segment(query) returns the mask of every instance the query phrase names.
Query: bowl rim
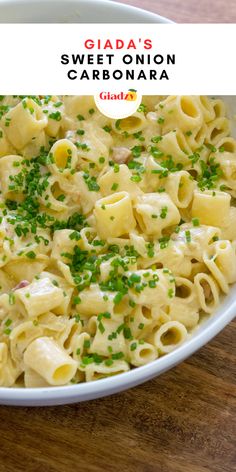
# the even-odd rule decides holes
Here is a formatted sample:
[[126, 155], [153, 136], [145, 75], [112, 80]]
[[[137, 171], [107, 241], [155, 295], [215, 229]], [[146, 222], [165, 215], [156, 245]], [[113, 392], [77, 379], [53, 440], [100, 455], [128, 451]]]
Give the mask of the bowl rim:
[[[170, 19], [165, 17], [154, 12], [137, 7], [132, 5], [121, 3], [117, 0], [97, 0], [79, 0], [0, 0], [0, 12], [2, 8], [16, 8], [27, 4], [33, 7], [34, 3], [47, 6], [54, 4], [52, 3], [58, 4], [65, 5], [70, 2], [71, 6], [73, 4], [79, 6], [79, 4], [86, 7], [89, 3], [93, 5], [99, 3], [103, 7], [108, 7], [112, 9], [119, 10], [125, 12], [126, 11], [140, 16], [140, 18], [145, 16], [145, 20], [156, 20], [156, 23], [164, 23], [168, 24], [175, 23]], [[144, 18], [142, 23], [145, 23]], [[0, 21], [1, 24], [1, 18]]]
[[[211, 323], [207, 326], [203, 327], [208, 321], [204, 322], [201, 330], [175, 350], [168, 354], [147, 364], [123, 373], [95, 381], [85, 382], [79, 384], [53, 387], [31, 388], [24, 388], [0, 387], [0, 404], [5, 405], [28, 406], [39, 406], [56, 405], [80, 402], [99, 398], [123, 391], [143, 383], [159, 375], [172, 368], [190, 356], [207, 343], [223, 329], [235, 317], [236, 305], [236, 296], [232, 301], [223, 313], [216, 313], [210, 316]], [[222, 307], [219, 307], [218, 312], [222, 312]]]

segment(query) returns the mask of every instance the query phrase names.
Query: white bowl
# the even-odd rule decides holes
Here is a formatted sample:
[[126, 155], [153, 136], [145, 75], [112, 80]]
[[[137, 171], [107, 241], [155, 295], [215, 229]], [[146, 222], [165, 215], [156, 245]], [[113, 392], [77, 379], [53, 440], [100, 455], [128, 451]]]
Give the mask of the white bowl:
[[110, 0], [20, 0], [0, 0], [0, 22], [3, 23], [68, 23], [172, 23], [172, 21], [165, 18], [154, 13], [146, 11], [127, 5], [114, 2]]
[[[236, 286], [234, 286], [227, 297], [223, 299], [222, 303], [217, 312], [201, 325], [187, 342], [173, 352], [151, 363], [116, 376], [92, 382], [69, 386], [31, 389], [20, 389], [0, 388], [0, 404], [7, 405], [41, 406], [50, 405], [57, 405], [83, 401], [105, 396], [133, 387], [161, 374], [184, 360], [208, 342], [218, 333], [234, 318], [236, 311]], [[105, 0], [36, 0], [32, 1], [22, 0], [0, 0], [0, 21], [4, 23], [21, 22], [72, 22], [76, 23], [97, 22], [152, 23], [167, 23], [171, 21], [157, 15], [125, 5]], [[226, 97], [230, 111], [231, 116], [235, 115], [236, 105], [236, 97]]]

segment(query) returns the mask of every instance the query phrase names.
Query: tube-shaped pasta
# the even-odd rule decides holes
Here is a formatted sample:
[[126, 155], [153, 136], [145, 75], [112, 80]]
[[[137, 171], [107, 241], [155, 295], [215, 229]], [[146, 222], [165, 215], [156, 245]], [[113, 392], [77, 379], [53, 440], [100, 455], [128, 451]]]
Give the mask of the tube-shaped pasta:
[[139, 187], [136, 183], [132, 181], [132, 174], [128, 168], [124, 163], [119, 166], [119, 171], [120, 172], [116, 173], [113, 167], [100, 177], [98, 181], [102, 195], [105, 196], [115, 193], [117, 191], [122, 192], [120, 191], [125, 191], [129, 193], [132, 198], [142, 193], [141, 189]]
[[221, 229], [222, 233], [222, 239], [226, 240], [227, 239], [233, 241], [231, 240], [236, 240], [236, 208], [234, 207], [230, 207], [229, 218], [229, 219], [226, 225]]
[[[199, 128], [190, 132], [190, 131], [185, 134], [188, 144], [193, 151], [200, 149], [204, 143], [204, 142], [206, 135], [207, 130], [207, 126], [204, 122]], [[201, 150], [201, 159], [203, 155]]]
[[[222, 154], [223, 153], [232, 154], [236, 153], [236, 141], [234, 138], [230, 137], [223, 137], [217, 144], [219, 150], [220, 148], [221, 156]], [[224, 154], [223, 154], [224, 156], [226, 155]]]
[[6, 137], [6, 134], [2, 127], [0, 127], [0, 158], [4, 156], [9, 155], [11, 151], [11, 147], [9, 142]]
[[124, 132], [132, 133], [136, 133], [144, 129], [147, 125], [147, 121], [145, 115], [141, 112], [137, 112], [132, 115], [126, 118], [125, 118], [118, 120], [112, 120], [111, 123], [112, 128], [116, 133], [121, 134]]
[[224, 117], [226, 113], [226, 108], [224, 103], [223, 100], [217, 98], [212, 100], [212, 104], [215, 114], [215, 118]]
[[158, 355], [157, 349], [154, 345], [147, 342], [144, 342], [140, 344], [138, 341], [133, 340], [128, 343], [128, 352], [129, 360], [131, 364], [138, 367], [139, 366], [144, 365], [157, 359]]
[[175, 205], [179, 208], [185, 208], [189, 206], [193, 197], [194, 183], [192, 179], [190, 179], [189, 173], [185, 171], [181, 171], [179, 172], [171, 173], [168, 177], [165, 184], [165, 188], [167, 192], [170, 196]]
[[77, 154], [77, 150], [75, 146], [72, 142], [67, 139], [62, 139], [57, 141], [52, 147], [49, 154], [49, 162], [48, 166], [52, 173], [59, 174], [63, 173], [63, 175], [70, 175], [72, 170], [75, 169], [78, 159]]
[[43, 107], [44, 112], [47, 114], [48, 121], [47, 126], [45, 130], [48, 136], [52, 137], [56, 137], [58, 134], [62, 126], [64, 117], [64, 106], [63, 102], [61, 102], [57, 96], [51, 96], [49, 102], [47, 99], [47, 102]]
[[178, 299], [176, 297], [169, 307], [168, 312], [171, 321], [177, 321], [184, 325], [188, 330], [192, 329], [197, 325], [199, 320], [199, 315], [198, 308], [196, 305], [195, 307], [190, 304], [183, 303], [181, 299]]
[[208, 252], [210, 258], [222, 273], [226, 279], [229, 284], [236, 282], [236, 252], [234, 247], [230, 241], [226, 240], [217, 241], [209, 247]]
[[[82, 172], [76, 172], [76, 173], [73, 177], [74, 182], [76, 183], [77, 189], [79, 189], [79, 194], [78, 199], [82, 209], [83, 213], [86, 215], [92, 211], [97, 200], [99, 200], [102, 196], [99, 190], [93, 190], [89, 189], [87, 182], [84, 172], [80, 171]], [[99, 189], [99, 186], [96, 187]]]
[[14, 260], [9, 261], [4, 268], [7, 274], [14, 279], [17, 283], [21, 282], [23, 276], [26, 280], [30, 282], [40, 273], [45, 269], [48, 263], [48, 258], [45, 256], [37, 260], [28, 260], [21, 258]]
[[[84, 367], [83, 369], [85, 372], [85, 377], [87, 382], [93, 381], [111, 376], [120, 374], [126, 372], [130, 369], [129, 365], [126, 361], [120, 360], [115, 360], [117, 361], [113, 361], [112, 365], [107, 366], [104, 362], [100, 363], [102, 364], [92, 363]], [[79, 369], [82, 369], [81, 365]]]
[[[115, 317], [111, 317], [111, 313], [105, 312], [104, 316], [100, 316], [96, 323], [97, 325], [95, 334], [90, 347], [89, 352], [96, 353], [103, 356], [109, 356], [109, 348], [112, 353], [116, 353], [121, 352], [125, 354], [126, 350], [126, 345], [125, 340], [122, 329], [120, 331], [119, 329], [122, 325], [124, 321], [124, 316], [120, 315], [116, 315]], [[116, 332], [116, 337], [111, 335]], [[106, 318], [106, 316], [110, 316], [110, 318]]]
[[19, 363], [22, 359], [23, 354], [28, 345], [36, 338], [43, 335], [43, 328], [37, 324], [36, 325], [31, 321], [28, 321], [21, 323], [12, 330], [9, 337], [10, 341], [10, 350], [12, 358], [14, 361]]
[[137, 339], [143, 338], [151, 331], [155, 324], [155, 320], [156, 316], [153, 316], [154, 311], [155, 312], [154, 308], [151, 308], [140, 305], [137, 305], [131, 313], [129, 317], [128, 324], [131, 330], [132, 336]]
[[78, 124], [79, 118], [76, 117], [80, 116], [84, 118], [87, 118], [92, 115], [89, 114], [89, 110], [94, 109], [95, 109], [95, 103], [94, 98], [91, 94], [91, 96], [74, 95], [72, 96], [64, 96], [63, 99], [65, 111], [65, 114], [75, 120], [75, 126], [79, 125]]
[[26, 365], [35, 371], [51, 385], [66, 385], [74, 376], [77, 369], [77, 362], [72, 359], [53, 339], [46, 337], [39, 337], [28, 346], [24, 354], [24, 361]]
[[51, 310], [59, 306], [62, 302], [64, 297], [63, 294], [63, 290], [54, 285], [51, 280], [47, 277], [37, 280], [35, 280], [27, 286], [16, 291], [16, 299], [19, 305], [20, 309], [30, 317], [34, 317]]
[[22, 371], [19, 365], [15, 364], [12, 360], [9, 354], [9, 350], [7, 344], [3, 343], [0, 343], [0, 386], [5, 387], [10, 387], [14, 385], [18, 376], [20, 375]]
[[79, 234], [77, 239], [73, 239], [73, 231], [69, 229], [60, 229], [62, 230], [57, 230], [54, 232], [53, 239], [51, 257], [56, 260], [67, 260], [66, 256], [62, 256], [61, 254], [73, 254], [73, 249], [77, 246], [81, 247], [81, 240], [79, 236]]
[[127, 192], [123, 191], [123, 192], [114, 193], [114, 194], [103, 198], [98, 200], [95, 205], [94, 213], [96, 220], [96, 224], [98, 233], [102, 239], [106, 239], [109, 237], [118, 237], [122, 235], [127, 234], [135, 228], [136, 224], [133, 214], [132, 205], [130, 196]]
[[14, 107], [9, 110], [4, 116], [4, 122], [3, 126], [8, 139], [11, 143], [17, 150], [21, 149], [35, 137], [37, 137], [40, 133], [47, 125], [47, 118], [42, 109], [33, 99], [29, 98], [25, 98], [24, 100]]
[[34, 370], [27, 366], [25, 366], [24, 377], [25, 388], [37, 388], [50, 387], [50, 384], [40, 375]]
[[220, 269], [216, 263], [215, 258], [215, 254], [214, 256], [209, 248], [208, 247], [208, 251], [203, 252], [203, 260], [204, 262], [211, 274], [217, 282], [223, 292], [227, 294], [229, 292], [229, 288], [228, 283], [226, 277], [222, 271]]
[[205, 122], [207, 123], [211, 121], [215, 118], [216, 115], [214, 107], [214, 102], [211, 100], [206, 96], [199, 96], [198, 99], [201, 111], [202, 111]]
[[209, 275], [204, 273], [200, 273], [195, 276], [194, 280], [194, 284], [196, 289], [200, 305], [203, 311], [207, 313], [212, 313], [216, 308], [219, 303], [219, 290], [217, 285], [213, 278]]
[[17, 186], [14, 181], [14, 177], [15, 177], [23, 170], [21, 165], [23, 160], [22, 157], [15, 155], [8, 155], [1, 158], [0, 161], [0, 176], [1, 190], [5, 198], [10, 198], [14, 199], [15, 196], [19, 198], [19, 194]]
[[170, 96], [161, 102], [161, 109], [160, 104], [155, 108], [158, 109], [158, 114], [162, 121], [162, 134], [165, 134], [174, 129], [176, 129], [178, 124], [178, 128], [185, 132], [201, 126], [203, 119], [203, 114], [201, 110], [198, 98], [195, 96]]
[[158, 149], [164, 153], [164, 154], [173, 156], [174, 162], [179, 163], [185, 165], [189, 165], [191, 162], [188, 157], [188, 156], [192, 154], [192, 151], [184, 134], [180, 129], [175, 130], [177, 131], [172, 131], [172, 130], [165, 134], [160, 138], [162, 138], [158, 144]]
[[216, 256], [215, 262], [226, 277], [227, 281], [231, 284], [235, 282], [236, 280], [236, 253], [235, 248], [230, 241], [226, 240], [220, 240], [222, 241], [217, 241], [215, 244]]
[[[64, 193], [60, 186], [60, 182], [55, 175], [48, 177], [48, 184], [47, 188], [43, 194], [44, 195], [39, 195], [39, 201], [42, 205], [47, 206], [49, 203], [51, 211], [52, 210], [58, 212], [66, 211], [67, 210], [70, 197], [68, 194], [64, 194]], [[59, 199], [63, 196], [63, 200]]]
[[168, 299], [174, 298], [175, 292], [175, 284], [172, 276], [169, 271], [165, 271], [165, 269], [160, 269], [156, 270], [139, 270], [134, 273], [130, 273], [131, 281], [136, 280], [137, 282], [132, 284], [129, 290], [130, 297], [135, 303], [143, 305], [150, 307], [155, 306], [159, 308], [166, 304]]
[[206, 192], [195, 191], [194, 193], [191, 213], [193, 218], [199, 218], [201, 224], [210, 225], [218, 227], [222, 227], [226, 226], [229, 220], [230, 204], [231, 197], [228, 193], [219, 191], [204, 191]]
[[79, 312], [83, 315], [90, 316], [101, 313], [106, 311], [110, 312], [112, 311], [114, 294], [109, 294], [111, 293], [106, 294], [99, 288], [98, 284], [91, 284], [89, 288], [85, 288], [79, 295], [80, 300], [78, 306]]
[[225, 137], [229, 135], [230, 130], [230, 126], [229, 121], [226, 117], [221, 117], [217, 118], [212, 122], [208, 124], [208, 129], [206, 135], [206, 141], [214, 145], [217, 145], [220, 140]]
[[163, 193], [159, 194], [155, 193], [151, 193], [138, 196], [135, 200], [134, 206], [135, 212], [135, 216], [139, 225], [141, 229], [145, 234], [152, 235], [157, 237], [161, 236], [163, 229], [167, 228], [174, 225], [178, 224], [180, 220], [180, 215], [178, 210], [167, 193]]
[[164, 354], [168, 353], [172, 351], [178, 347], [186, 340], [187, 336], [187, 331], [184, 325], [177, 321], [169, 321], [161, 326], [156, 332], [153, 338], [153, 342], [157, 349], [160, 354]]
[[175, 299], [180, 299], [182, 304], [189, 304], [195, 301], [196, 297], [196, 294], [194, 285], [189, 279], [182, 277], [175, 277], [176, 291], [175, 295]]

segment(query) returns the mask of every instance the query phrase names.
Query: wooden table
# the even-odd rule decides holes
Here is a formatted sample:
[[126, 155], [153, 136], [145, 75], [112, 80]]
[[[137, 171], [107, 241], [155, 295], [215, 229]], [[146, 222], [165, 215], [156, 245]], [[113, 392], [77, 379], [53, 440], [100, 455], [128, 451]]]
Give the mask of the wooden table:
[[235, 438], [236, 428], [234, 424], [236, 409], [236, 354], [235, 350], [236, 322], [230, 325], [213, 341], [188, 360], [162, 376], [132, 390], [99, 400], [62, 407], [38, 408], [22, 408], [0, 407], [0, 472], [171, 472], [235, 472], [236, 458]]
[[236, 23], [236, 0], [119, 0], [121, 4], [124, 3], [155, 12], [160, 15], [167, 17], [176, 22], [181, 23]]

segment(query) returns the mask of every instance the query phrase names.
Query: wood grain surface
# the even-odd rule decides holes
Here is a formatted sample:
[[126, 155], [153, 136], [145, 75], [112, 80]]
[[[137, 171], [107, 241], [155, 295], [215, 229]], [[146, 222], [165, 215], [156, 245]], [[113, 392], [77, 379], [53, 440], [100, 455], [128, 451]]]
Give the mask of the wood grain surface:
[[236, 23], [236, 0], [119, 0], [121, 4], [124, 3], [148, 10], [149, 10], [179, 23]]
[[185, 362], [158, 378], [126, 392], [94, 401], [61, 407], [37, 408], [24, 408], [0, 407], [0, 472], [167, 472], [234, 472], [236, 464], [236, 350], [235, 346], [236, 332], [236, 321], [230, 325], [210, 343]]

